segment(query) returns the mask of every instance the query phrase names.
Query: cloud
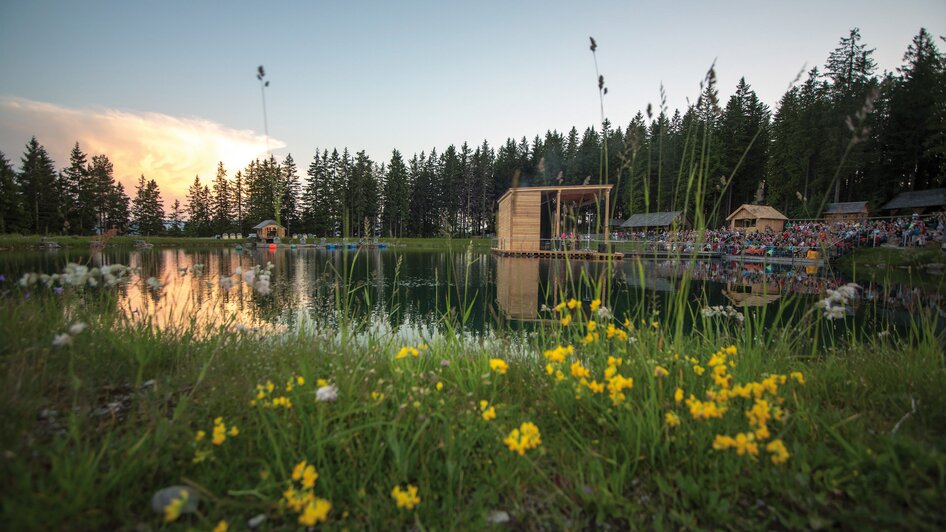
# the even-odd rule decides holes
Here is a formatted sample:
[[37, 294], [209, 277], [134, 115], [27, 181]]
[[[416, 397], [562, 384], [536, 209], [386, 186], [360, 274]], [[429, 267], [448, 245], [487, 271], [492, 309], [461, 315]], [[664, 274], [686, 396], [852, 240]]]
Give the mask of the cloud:
[[[68, 155], [76, 141], [88, 155], [106, 154], [113, 163], [116, 175], [131, 197], [139, 175], [157, 180], [167, 210], [176, 198], [184, 203], [187, 189], [197, 174], [206, 185], [215, 177], [217, 164], [222, 160], [230, 178], [252, 160], [266, 154], [267, 144], [264, 136], [253, 131], [233, 129], [206, 119], [177, 117], [159, 113], [123, 111], [111, 109], [99, 110], [66, 108], [55, 104], [14, 97], [0, 97], [0, 143], [9, 159], [16, 165], [27, 141], [34, 134], [55, 160], [58, 168], [68, 166]], [[279, 149], [286, 146], [283, 142], [270, 138], [269, 149]], [[17, 151], [5, 151], [12, 147], [20, 147]]]

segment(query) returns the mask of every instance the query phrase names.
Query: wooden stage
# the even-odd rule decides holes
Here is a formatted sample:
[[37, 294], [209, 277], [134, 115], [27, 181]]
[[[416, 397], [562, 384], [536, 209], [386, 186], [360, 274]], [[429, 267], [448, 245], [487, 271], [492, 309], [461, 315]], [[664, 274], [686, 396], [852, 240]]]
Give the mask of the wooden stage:
[[504, 257], [521, 257], [540, 258], [582, 260], [596, 261], [615, 260], [623, 260], [625, 254], [618, 252], [609, 253], [586, 250], [503, 250], [496, 248], [491, 248], [492, 253]]

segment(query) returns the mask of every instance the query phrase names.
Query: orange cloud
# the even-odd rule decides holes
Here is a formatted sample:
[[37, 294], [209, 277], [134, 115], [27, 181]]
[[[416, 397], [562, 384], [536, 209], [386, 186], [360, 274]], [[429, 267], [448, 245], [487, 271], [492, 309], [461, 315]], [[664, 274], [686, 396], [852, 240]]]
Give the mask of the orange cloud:
[[[71, 109], [54, 104], [13, 97], [0, 98], [0, 126], [2, 146], [24, 146], [33, 134], [54, 158], [58, 167], [63, 168], [68, 165], [68, 155], [76, 141], [88, 156], [105, 153], [114, 164], [116, 176], [132, 196], [139, 175], [156, 180], [160, 186], [166, 209], [178, 198], [184, 204], [187, 189], [197, 174], [203, 183], [210, 183], [215, 176], [218, 162], [223, 161], [230, 178], [252, 160], [266, 154], [267, 144], [264, 136], [253, 131], [232, 129], [215, 122], [200, 118], [183, 118], [157, 113], [111, 110]], [[269, 149], [285, 148], [285, 143], [269, 138]], [[17, 166], [21, 151], [5, 154]]]

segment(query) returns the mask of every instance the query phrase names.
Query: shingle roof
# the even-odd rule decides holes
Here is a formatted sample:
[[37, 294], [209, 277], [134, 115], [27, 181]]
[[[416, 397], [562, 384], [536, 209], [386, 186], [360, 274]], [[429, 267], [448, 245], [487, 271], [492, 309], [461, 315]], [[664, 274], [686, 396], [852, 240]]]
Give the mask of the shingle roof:
[[676, 222], [680, 222], [679, 217], [683, 211], [670, 211], [666, 212], [662, 212], [634, 214], [620, 226], [624, 228], [649, 227], [664, 227], [673, 225]]
[[946, 205], [946, 188], [939, 188], [924, 190], [903, 192], [899, 194], [881, 208], [884, 210], [942, 206]]
[[861, 202], [851, 202], [829, 203], [825, 209], [824, 214], [855, 214], [863, 212], [867, 212], [867, 204], [866, 200]]
[[267, 219], [269, 220], [265, 220], [257, 225], [253, 227], [254, 230], [261, 229], [267, 226], [274, 225], [279, 225], [275, 220]]
[[761, 205], [744, 204], [735, 210], [727, 217], [727, 221], [737, 217], [737, 214], [744, 210], [747, 212], [748, 216], [741, 216], [740, 219], [748, 218], [765, 219], [772, 219], [787, 220], [788, 218], [774, 208], [769, 206]]

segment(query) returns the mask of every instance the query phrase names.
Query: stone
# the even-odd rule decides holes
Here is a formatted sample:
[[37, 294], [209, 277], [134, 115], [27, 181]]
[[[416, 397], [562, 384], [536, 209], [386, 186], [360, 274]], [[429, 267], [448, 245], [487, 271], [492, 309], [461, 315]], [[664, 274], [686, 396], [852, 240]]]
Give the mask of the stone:
[[199, 500], [199, 495], [195, 490], [189, 487], [177, 485], [164, 488], [154, 493], [151, 502], [152, 510], [156, 513], [163, 514], [165, 509], [172, 501], [180, 496], [183, 489], [187, 494], [187, 498], [181, 510], [181, 514], [195, 513]]

